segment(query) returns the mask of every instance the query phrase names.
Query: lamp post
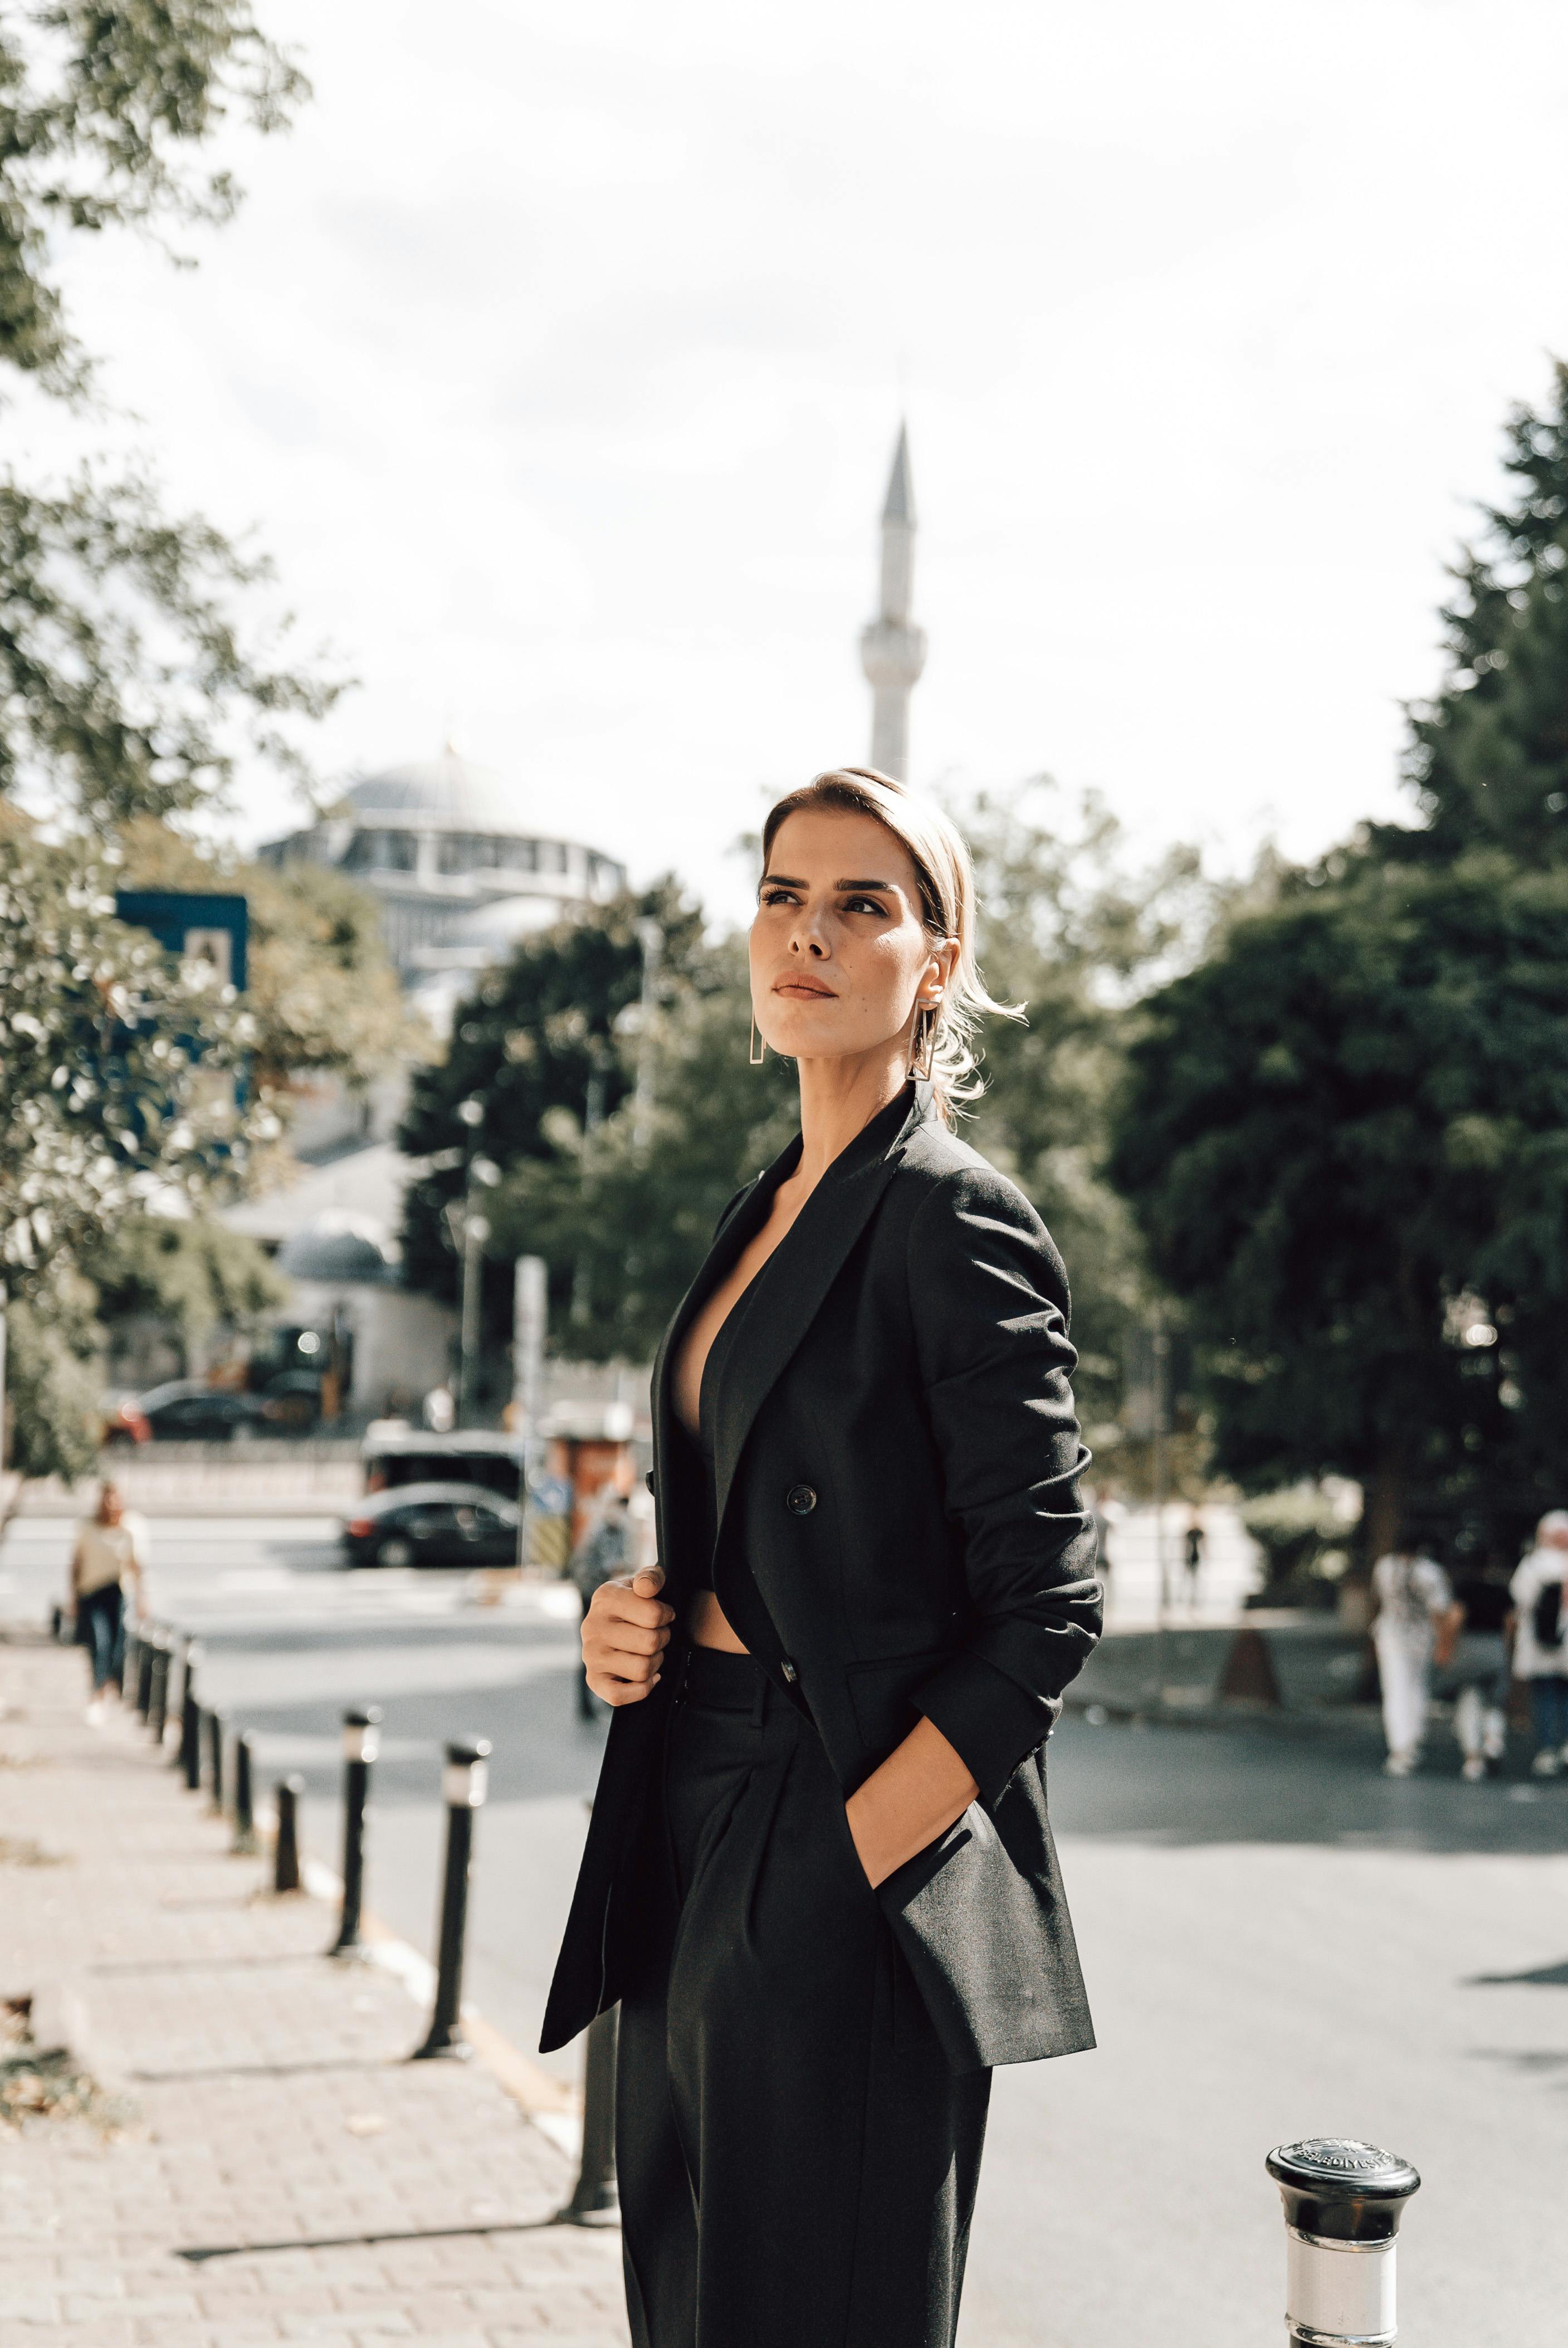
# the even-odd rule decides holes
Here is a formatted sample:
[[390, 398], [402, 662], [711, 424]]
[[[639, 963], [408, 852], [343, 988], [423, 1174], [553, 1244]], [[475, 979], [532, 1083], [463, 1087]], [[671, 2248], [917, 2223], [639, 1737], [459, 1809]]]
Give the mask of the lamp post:
[[635, 931], [642, 954], [642, 970], [633, 1127], [634, 1146], [640, 1151], [646, 1147], [650, 1117], [654, 1101], [654, 1068], [653, 1055], [655, 990], [665, 938], [661, 924], [650, 916], [637, 921]]
[[500, 1179], [500, 1169], [491, 1159], [476, 1152], [477, 1135], [484, 1121], [485, 1105], [482, 1096], [473, 1094], [459, 1104], [457, 1113], [465, 1128], [465, 1181], [462, 1200], [448, 1206], [448, 1219], [461, 1262], [459, 1362], [456, 1415], [459, 1426], [470, 1420], [477, 1395], [482, 1295], [482, 1255], [491, 1230], [488, 1220], [476, 1207], [475, 1189], [492, 1187]]

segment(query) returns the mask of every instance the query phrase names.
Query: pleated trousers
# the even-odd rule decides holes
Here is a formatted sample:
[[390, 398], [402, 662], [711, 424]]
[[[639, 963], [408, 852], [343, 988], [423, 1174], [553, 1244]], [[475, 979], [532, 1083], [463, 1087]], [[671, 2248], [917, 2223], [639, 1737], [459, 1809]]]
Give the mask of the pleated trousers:
[[694, 1649], [683, 1667], [664, 1756], [662, 1801], [648, 1806], [636, 1899], [644, 1955], [622, 2000], [616, 2142], [629, 2315], [634, 2348], [952, 2348], [989, 2099], [990, 2074], [950, 2072], [853, 1847], [841, 1792], [812, 1724], [745, 1657]]

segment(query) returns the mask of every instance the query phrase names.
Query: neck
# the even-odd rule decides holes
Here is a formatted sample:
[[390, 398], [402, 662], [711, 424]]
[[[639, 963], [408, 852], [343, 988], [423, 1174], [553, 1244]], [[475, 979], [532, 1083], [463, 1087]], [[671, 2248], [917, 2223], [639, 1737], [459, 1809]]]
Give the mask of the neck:
[[902, 1035], [867, 1054], [798, 1061], [803, 1151], [793, 1179], [809, 1193], [831, 1164], [875, 1117], [895, 1098], [908, 1082], [909, 1042]]

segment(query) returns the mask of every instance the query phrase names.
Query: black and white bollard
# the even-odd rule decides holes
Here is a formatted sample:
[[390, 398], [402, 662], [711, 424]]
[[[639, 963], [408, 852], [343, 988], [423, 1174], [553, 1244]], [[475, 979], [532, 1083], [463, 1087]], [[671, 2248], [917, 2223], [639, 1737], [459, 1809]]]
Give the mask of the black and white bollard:
[[152, 1651], [148, 1729], [155, 1747], [160, 1748], [164, 1741], [167, 1725], [169, 1678], [171, 1658], [170, 1645], [167, 1634], [155, 1633]]
[[143, 1724], [149, 1720], [150, 1710], [154, 1645], [150, 1628], [139, 1626], [134, 1642], [135, 1665], [135, 1709]]
[[211, 1811], [213, 1816], [222, 1817], [224, 1809], [224, 1753], [226, 1725], [222, 1715], [215, 1710], [204, 1714], [207, 1740], [207, 1773]]
[[435, 2000], [428, 2033], [412, 2059], [468, 2056], [472, 2052], [460, 2029], [461, 1992], [474, 1814], [486, 1799], [490, 1741], [478, 1738], [446, 1745], [441, 1792], [448, 1809], [448, 1831]]
[[586, 2226], [613, 2225], [620, 2221], [614, 2148], [615, 2097], [619, 2004], [597, 2015], [586, 2033], [583, 2147], [580, 2170], [572, 2199], [558, 2214], [556, 2222]]
[[1265, 2165], [1283, 2194], [1287, 2230], [1287, 2334], [1293, 2348], [1385, 2348], [1396, 2339], [1396, 2239], [1405, 2202], [1420, 2186], [1418, 2172], [1405, 2160], [1358, 2140], [1311, 2138], [1271, 2151]]
[[360, 1951], [360, 1924], [363, 1895], [366, 1808], [371, 1766], [378, 1748], [379, 1707], [345, 1712], [343, 1722], [345, 1838], [344, 1842], [342, 1905], [338, 1935], [329, 1955], [349, 1956]]
[[237, 1856], [249, 1856], [258, 1849], [253, 1811], [252, 1752], [248, 1737], [242, 1732], [236, 1735], [233, 1749], [233, 1839], [231, 1851]]
[[298, 1828], [298, 1802], [304, 1790], [304, 1778], [294, 1773], [278, 1782], [275, 1787], [275, 1827], [273, 1890], [278, 1894], [300, 1892], [302, 1886]]

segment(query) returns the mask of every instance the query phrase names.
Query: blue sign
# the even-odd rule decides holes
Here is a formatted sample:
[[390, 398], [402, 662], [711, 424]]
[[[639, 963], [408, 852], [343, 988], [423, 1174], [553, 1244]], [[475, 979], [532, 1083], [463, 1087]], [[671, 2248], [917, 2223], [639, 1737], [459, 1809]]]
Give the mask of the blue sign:
[[230, 983], [242, 993], [247, 984], [248, 904], [243, 894], [156, 891], [118, 891], [115, 900], [116, 916], [123, 922], [149, 930], [165, 949], [181, 959], [209, 962], [214, 967], [221, 983]]

